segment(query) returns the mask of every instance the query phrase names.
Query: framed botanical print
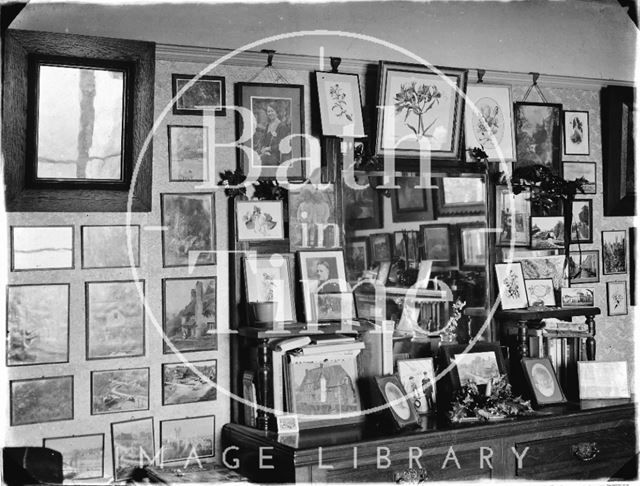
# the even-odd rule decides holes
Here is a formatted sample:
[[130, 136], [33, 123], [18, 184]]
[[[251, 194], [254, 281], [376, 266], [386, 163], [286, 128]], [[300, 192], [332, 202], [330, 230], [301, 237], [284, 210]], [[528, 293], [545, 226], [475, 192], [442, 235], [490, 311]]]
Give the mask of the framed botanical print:
[[627, 273], [626, 246], [626, 230], [608, 230], [601, 232], [602, 236], [603, 275], [622, 274]]
[[467, 78], [467, 71], [463, 69], [427, 67], [423, 65], [381, 61], [379, 65], [379, 80], [378, 117], [375, 154], [379, 156], [389, 155], [399, 158], [416, 158], [428, 154], [432, 159], [453, 160], [457, 159], [460, 153], [463, 101]]
[[626, 315], [628, 314], [627, 290], [627, 285], [626, 281], [613, 281], [611, 282], [607, 282], [607, 307], [609, 316]]
[[486, 237], [487, 229], [485, 223], [478, 222], [476, 223], [464, 223], [458, 225], [459, 233], [458, 241], [459, 243], [459, 266], [461, 270], [484, 270], [487, 260], [487, 250]]
[[599, 282], [599, 275], [600, 259], [598, 250], [584, 250], [580, 251], [570, 251], [569, 270], [569, 277], [571, 284], [586, 283], [592, 283]]
[[371, 252], [371, 258], [372, 262], [390, 261], [392, 258], [392, 248], [391, 235], [388, 233], [379, 233], [375, 234], [369, 235], [369, 244]]
[[298, 252], [300, 275], [302, 284], [305, 318], [307, 322], [317, 322], [318, 316], [319, 295], [349, 292], [346, 276], [344, 257], [342, 250], [328, 250], [326, 251], [312, 251]]
[[572, 202], [572, 215], [571, 238], [571, 243], [593, 243], [593, 214], [592, 199], [577, 199]]
[[245, 201], [235, 200], [236, 232], [238, 241], [252, 241], [275, 240], [281, 240], [285, 238], [284, 221], [284, 206], [283, 201], [265, 201], [261, 200], [251, 201]]
[[93, 434], [46, 438], [43, 439], [43, 447], [55, 450], [61, 452], [64, 459], [62, 466], [62, 471], [63, 477], [73, 477], [75, 481], [102, 478], [104, 475], [104, 445], [105, 433]]
[[439, 224], [435, 225], [420, 225], [421, 246], [424, 259], [433, 261], [433, 265], [439, 267], [455, 266], [457, 257], [455, 250], [457, 237], [454, 225], [444, 224]]
[[168, 125], [168, 132], [169, 154], [169, 181], [201, 181], [208, 180], [207, 167], [207, 132], [204, 126]]
[[246, 292], [246, 299], [247, 303], [262, 302], [276, 302], [275, 311], [275, 321], [288, 323], [296, 322], [296, 310], [294, 298], [294, 278], [293, 273], [294, 263], [292, 254], [279, 254], [277, 255], [262, 255], [248, 256], [243, 259], [244, 267], [244, 276]]
[[481, 178], [447, 177], [436, 179], [438, 188], [437, 193], [437, 217], [450, 216], [455, 216], [475, 214], [482, 214], [485, 210], [485, 186]]
[[419, 418], [413, 402], [412, 393], [407, 391], [396, 374], [385, 376], [375, 376], [374, 379], [379, 392], [382, 397], [383, 404], [387, 406], [388, 413], [392, 416], [394, 428], [399, 429], [412, 428], [418, 426]]
[[594, 307], [594, 301], [595, 289], [592, 287], [563, 287], [561, 290], [561, 307]]
[[589, 111], [563, 111], [564, 155], [590, 155], [589, 136]]
[[[211, 109], [216, 116], [225, 116], [226, 95], [225, 78], [217, 76], [198, 76], [196, 81], [180, 95], [173, 106], [173, 115], [203, 115], [205, 109], [208, 113]], [[178, 74], [172, 74], [172, 97], [175, 98], [181, 90], [185, 88], [189, 82], [193, 80], [196, 76], [192, 75]]]
[[563, 178], [568, 181], [574, 181], [581, 178], [587, 181], [581, 186], [585, 194], [596, 194], [597, 184], [597, 175], [596, 162], [563, 162]]
[[546, 357], [544, 358], [522, 358], [521, 362], [526, 380], [530, 388], [533, 401], [538, 406], [542, 406], [546, 405], [566, 402], [566, 399], [555, 374], [550, 358]]
[[561, 146], [561, 116], [562, 108], [561, 104], [517, 102], [514, 106], [516, 149], [516, 160], [515, 167], [539, 164], [551, 169], [555, 174], [560, 174]]
[[420, 183], [420, 177], [400, 177], [396, 179], [396, 183], [401, 188], [391, 190], [392, 218], [393, 222], [425, 221], [434, 219], [433, 201], [431, 190], [425, 189], [415, 189]]
[[365, 137], [364, 131], [361, 102], [359, 80], [358, 75], [327, 72], [315, 72], [316, 78], [322, 126], [322, 135], [327, 136], [361, 138]]
[[131, 478], [137, 468], [152, 464], [155, 456], [154, 437], [154, 421], [153, 417], [150, 417], [111, 423], [112, 449], [114, 476], [115, 481], [122, 481]]
[[553, 279], [532, 279], [530, 280], [525, 280], [525, 285], [529, 306], [542, 306], [555, 307], [556, 303], [553, 283]]
[[530, 227], [529, 222], [531, 215], [530, 191], [524, 191], [516, 195], [512, 193], [508, 186], [502, 185], [496, 185], [496, 227], [500, 231], [496, 233], [496, 246], [505, 246], [525, 247], [530, 245]]
[[496, 276], [498, 283], [499, 293], [503, 310], [518, 309], [526, 308], [528, 304], [526, 289], [522, 267], [520, 263], [499, 263], [495, 265]]

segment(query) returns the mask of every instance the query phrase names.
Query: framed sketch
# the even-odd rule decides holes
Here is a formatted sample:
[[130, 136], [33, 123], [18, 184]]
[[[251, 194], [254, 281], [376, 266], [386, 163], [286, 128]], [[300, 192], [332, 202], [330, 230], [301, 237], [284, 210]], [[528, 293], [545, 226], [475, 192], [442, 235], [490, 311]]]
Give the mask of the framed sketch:
[[63, 458], [62, 471], [63, 478], [73, 478], [74, 482], [89, 479], [95, 479], [104, 477], [104, 442], [105, 434], [93, 434], [46, 438], [43, 439], [43, 447], [49, 448], [60, 452]]
[[417, 266], [419, 259], [418, 231], [410, 230], [394, 231], [393, 238], [394, 236], [393, 256], [397, 259], [401, 259], [408, 263], [412, 267]]
[[30, 284], [28, 285], [7, 285], [7, 366], [37, 365], [41, 364], [64, 363], [69, 362], [69, 320], [70, 284], [48, 284], [44, 285]]
[[121, 412], [130, 412], [144, 410], [149, 410], [149, 368], [132, 368], [128, 369], [91, 371], [91, 414], [94, 415]]
[[394, 428], [398, 430], [409, 428], [417, 427], [419, 420], [418, 414], [413, 403], [414, 400], [412, 394], [406, 390], [396, 374], [385, 376], [374, 376], [375, 383], [382, 398], [383, 404], [387, 406], [388, 412], [391, 416]]
[[[163, 279], [163, 354], [170, 354], [174, 352], [207, 351], [218, 350], [216, 303], [217, 282], [215, 277], [203, 277], [201, 278], [171, 278]], [[176, 349], [174, 350], [169, 343]]]
[[258, 174], [260, 178], [274, 179], [278, 171], [289, 180], [305, 180], [305, 168], [302, 159], [304, 155], [304, 139], [298, 135], [304, 134], [304, 87], [300, 85], [255, 83], [244, 83], [236, 83], [236, 105], [250, 111], [254, 118], [249, 121], [238, 111], [236, 127], [239, 141], [248, 123], [252, 124], [247, 132], [252, 136], [244, 142], [245, 150], [238, 150], [238, 165], [245, 174]]
[[[217, 116], [226, 116], [226, 97], [225, 78], [218, 76], [198, 76], [196, 81], [180, 95], [173, 106], [173, 115], [203, 115], [205, 111], [209, 114], [213, 113]], [[188, 83], [193, 80], [196, 76], [192, 75], [178, 74], [172, 74], [172, 98], [175, 98], [181, 90], [185, 88]]]
[[464, 384], [472, 381], [482, 388], [492, 380], [508, 373], [503, 357], [501, 348], [498, 343], [486, 342], [476, 342], [471, 349], [465, 352], [468, 345], [464, 344], [451, 344], [441, 345], [439, 353], [440, 369], [445, 369], [453, 364], [453, 368], [447, 375], [451, 383], [452, 390], [457, 390]]
[[176, 194], [161, 194], [161, 214], [162, 226], [166, 228], [162, 233], [163, 259], [163, 267], [169, 267], [200, 265], [214, 265], [216, 261], [215, 251], [216, 245], [214, 218], [215, 210], [213, 194], [195, 193], [180, 193]]
[[192, 361], [188, 364], [178, 363], [172, 364], [162, 363], [162, 395], [163, 393], [162, 405], [168, 405], [212, 401], [217, 399], [217, 359], [210, 360]]
[[597, 186], [597, 175], [596, 162], [575, 162], [572, 161], [568, 162], [563, 162], [563, 178], [568, 181], [574, 181], [581, 178], [586, 180], [582, 187], [584, 194], [596, 194]]
[[123, 481], [130, 478], [136, 469], [149, 465], [152, 465], [155, 457], [154, 438], [154, 421], [153, 417], [149, 417], [119, 422], [111, 423], [112, 447], [112, 451], [114, 474], [114, 481]]
[[436, 225], [421, 225], [419, 229], [421, 237], [421, 246], [424, 259], [433, 261], [433, 265], [437, 267], [443, 267], [456, 266], [456, 260], [457, 256], [455, 250], [457, 237], [454, 225], [444, 224], [438, 224]]
[[336, 205], [335, 185], [331, 184], [326, 184], [322, 186], [317, 186], [310, 184], [306, 184], [296, 190], [290, 189], [288, 202], [289, 216], [289, 241], [291, 252], [298, 249], [325, 248], [341, 248], [339, 220]]
[[160, 464], [163, 465], [170, 462], [191, 460], [213, 457], [215, 456], [215, 415], [194, 417], [160, 421], [160, 439], [161, 451]]
[[16, 380], [10, 380], [10, 406], [11, 426], [15, 426], [56, 421], [70, 420], [74, 419], [74, 376], [67, 376], [47, 377]]
[[284, 209], [283, 201], [265, 201], [261, 200], [251, 201], [242, 201], [235, 199], [236, 210], [235, 213], [236, 217], [237, 241], [250, 241], [281, 240], [285, 238], [284, 225]]
[[573, 201], [571, 235], [571, 243], [593, 243], [593, 214], [592, 199], [577, 199]]
[[319, 293], [317, 296], [317, 322], [333, 322], [346, 320], [350, 320], [356, 317], [355, 310], [355, 304], [354, 297], [352, 292], [345, 292], [341, 293]]
[[592, 287], [563, 287], [561, 290], [561, 307], [594, 307], [594, 299], [595, 289]]
[[392, 218], [393, 222], [425, 221], [434, 219], [433, 203], [431, 190], [425, 189], [415, 189], [420, 183], [420, 177], [400, 177], [396, 179], [396, 183], [401, 188], [390, 190], [391, 196]]
[[531, 242], [530, 247], [533, 249], [560, 249], [564, 248], [564, 216], [532, 216], [530, 219], [530, 230]]
[[496, 185], [496, 193], [495, 197], [496, 205], [496, 211], [495, 218], [497, 229], [500, 231], [496, 233], [496, 246], [504, 246], [527, 247], [530, 243], [530, 224], [531, 210], [530, 191], [524, 191], [516, 195], [512, 193], [508, 186], [504, 185]]
[[208, 180], [207, 167], [207, 132], [204, 126], [168, 125], [169, 161], [169, 181], [201, 181]]
[[627, 273], [626, 248], [626, 230], [610, 230], [601, 232], [602, 244], [603, 268], [603, 275], [622, 274]]
[[559, 384], [550, 359], [546, 357], [544, 358], [522, 358], [521, 363], [527, 383], [531, 391], [531, 398], [536, 406], [542, 406], [546, 405], [566, 402], [565, 396]]
[[345, 227], [351, 227], [356, 230], [367, 229], [375, 229], [382, 228], [383, 224], [383, 212], [381, 194], [369, 184], [369, 178], [363, 176], [355, 175], [354, 178], [358, 188], [354, 189], [345, 183], [342, 186], [343, 191], [344, 221]]
[[433, 358], [421, 358], [417, 359], [397, 360], [397, 372], [401, 382], [410, 399], [413, 400], [413, 405], [419, 414], [425, 414], [435, 411], [436, 397], [436, 384]]
[[459, 268], [462, 270], [484, 270], [487, 260], [487, 254], [486, 235], [487, 229], [485, 223], [480, 222], [476, 223], [464, 223], [458, 225], [459, 233]]
[[604, 362], [588, 361], [578, 361], [577, 364], [579, 391], [579, 397], [581, 400], [588, 399], [599, 399], [630, 398], [630, 394], [628, 378], [627, 361]]
[[482, 148], [488, 156], [488, 161], [493, 162], [505, 161], [512, 162], [515, 158], [515, 148], [511, 86], [491, 85], [482, 84], [468, 84], [465, 101], [465, 140], [467, 161], [471, 162], [468, 150], [477, 147]]
[[627, 281], [612, 281], [607, 283], [607, 307], [609, 316], [628, 315], [627, 287]]
[[463, 69], [441, 68], [432, 68], [422, 65], [380, 61], [379, 65], [378, 116], [375, 154], [379, 156], [389, 155], [399, 158], [417, 158], [427, 154], [433, 159], [455, 160], [459, 157], [461, 142], [461, 134], [463, 102], [467, 79], [467, 71]]
[[589, 111], [563, 111], [564, 145], [564, 155], [590, 155], [589, 136]]
[[569, 277], [571, 284], [590, 283], [599, 282], [599, 273], [600, 259], [598, 250], [584, 250], [580, 251], [570, 251], [569, 272]]
[[145, 342], [144, 281], [113, 281], [109, 282], [85, 282], [86, 304], [86, 360], [142, 356], [145, 354]]
[[371, 252], [371, 258], [372, 262], [390, 261], [392, 257], [391, 235], [388, 233], [369, 234], [369, 244]]
[[82, 252], [81, 261], [82, 268], [124, 268], [140, 266], [140, 225], [99, 225], [91, 226], [87, 225], [81, 227]]
[[369, 267], [370, 261], [369, 254], [368, 241], [366, 237], [354, 237], [346, 240], [345, 255], [345, 259], [348, 282], [356, 282]]
[[276, 302], [275, 311], [275, 321], [287, 323], [297, 322], [294, 295], [294, 262], [292, 254], [277, 254], [272, 255], [262, 255], [248, 256], [243, 259], [244, 267], [244, 277], [246, 293], [246, 299], [247, 303], [260, 302]]
[[549, 255], [547, 256], [537, 256], [519, 257], [518, 260], [521, 263], [525, 280], [526, 279], [552, 278], [555, 290], [559, 292], [562, 287], [568, 287], [568, 274], [564, 266], [565, 260], [564, 255]]
[[74, 269], [74, 226], [11, 226], [11, 271], [34, 270]]
[[497, 263], [495, 267], [501, 301], [502, 309], [505, 310], [526, 308], [528, 305], [527, 295], [522, 266], [520, 263]]
[[325, 251], [314, 251], [298, 252], [300, 275], [302, 282], [303, 297], [305, 318], [307, 322], [316, 322], [319, 316], [318, 307], [319, 295], [341, 293], [349, 291], [346, 277], [343, 250], [327, 250]]
[[358, 75], [354, 74], [333, 73], [327, 72], [315, 72], [316, 78], [322, 126], [322, 135], [329, 136], [359, 138], [365, 137], [363, 122], [359, 80]]
[[516, 160], [515, 167], [539, 164], [551, 169], [555, 174], [560, 174], [561, 146], [561, 114], [562, 104], [515, 102], [514, 107], [516, 150]]
[[448, 177], [436, 178], [438, 190], [437, 191], [437, 217], [456, 216], [475, 214], [482, 214], [485, 210], [485, 186], [483, 182], [480, 178]]
[[553, 283], [553, 279], [532, 279], [530, 280], [525, 280], [525, 285], [529, 306], [542, 306], [555, 307], [556, 303]]

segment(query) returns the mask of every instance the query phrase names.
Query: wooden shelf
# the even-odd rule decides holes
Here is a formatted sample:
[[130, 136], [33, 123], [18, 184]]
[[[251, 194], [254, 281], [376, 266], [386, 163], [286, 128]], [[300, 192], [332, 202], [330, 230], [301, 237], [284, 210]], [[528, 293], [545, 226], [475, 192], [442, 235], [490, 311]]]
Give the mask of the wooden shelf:
[[549, 318], [553, 318], [564, 319], [576, 316], [593, 316], [601, 314], [601, 310], [596, 307], [588, 307], [554, 308], [549, 307], [542, 309], [521, 309], [501, 311], [496, 313], [496, 317], [501, 320], [530, 321], [534, 321]]
[[321, 323], [316, 325], [312, 324], [302, 323], [286, 324], [284, 332], [271, 330], [263, 328], [249, 327], [242, 327], [238, 329], [238, 335], [249, 338], [256, 339], [273, 339], [307, 335], [319, 334], [352, 333], [357, 334], [374, 328], [374, 326], [366, 322], [353, 321], [351, 329], [344, 330], [342, 323]]

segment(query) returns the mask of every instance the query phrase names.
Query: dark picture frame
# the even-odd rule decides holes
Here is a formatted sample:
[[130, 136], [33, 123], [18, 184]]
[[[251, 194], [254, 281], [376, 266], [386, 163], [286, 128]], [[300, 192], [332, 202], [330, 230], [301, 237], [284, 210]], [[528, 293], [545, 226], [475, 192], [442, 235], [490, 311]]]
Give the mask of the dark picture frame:
[[[207, 128], [201, 125], [181, 125], [173, 124], [167, 126], [168, 146], [169, 182], [180, 182], [189, 181], [200, 182], [209, 180], [207, 169], [208, 170], [207, 156], [208, 148], [208, 133]], [[202, 134], [200, 140], [198, 134]], [[200, 146], [195, 145], [200, 142]]]
[[403, 230], [393, 232], [393, 257], [396, 259], [402, 259], [411, 267], [416, 267], [420, 257], [419, 233], [415, 230]]
[[[149, 410], [149, 403], [150, 367], [118, 369], [92, 371], [90, 375], [91, 405], [91, 415], [97, 415], [132, 412]], [[133, 406], [128, 405], [133, 402]]]
[[371, 262], [391, 261], [392, 257], [392, 241], [391, 234], [387, 233], [376, 233], [368, 236], [369, 240], [369, 245], [371, 258]]
[[[84, 269], [107, 268], [123, 268], [140, 267], [140, 225], [83, 225], [81, 228], [81, 266]], [[113, 231], [120, 228], [125, 228], [124, 239], [121, 235], [101, 235], [93, 241], [89, 234], [92, 231]], [[134, 264], [131, 266], [126, 238], [128, 232], [126, 228], [130, 228], [135, 235], [131, 242], [134, 253]], [[99, 260], [98, 264], [95, 260]]]
[[400, 188], [391, 190], [392, 222], [399, 222], [420, 221], [435, 220], [434, 215], [433, 198], [429, 189], [415, 189], [415, 186], [420, 184], [420, 177], [400, 177], [396, 179], [396, 183]]
[[[74, 420], [74, 375], [69, 375], [11, 380], [9, 384], [10, 404], [10, 425], [14, 426], [70, 420]], [[28, 398], [27, 394], [31, 396], [38, 395], [38, 399]]]
[[350, 187], [345, 183], [342, 183], [344, 212], [345, 216], [344, 221], [345, 226], [352, 227], [357, 230], [374, 229], [378, 229], [383, 227], [383, 210], [382, 197], [378, 190], [371, 186], [370, 182], [372, 178], [368, 178], [364, 176], [355, 175], [354, 177], [357, 184], [361, 185], [363, 178], [366, 183], [362, 189], [354, 189]]
[[[64, 459], [63, 464], [63, 478], [72, 475], [76, 481], [91, 479], [104, 478], [104, 463], [105, 433], [99, 433], [97, 434], [88, 434], [68, 436], [43, 438], [42, 446], [47, 448], [55, 450], [61, 453]], [[93, 468], [87, 463], [91, 463], [92, 457], [97, 456], [98, 452], [92, 452], [97, 448], [99, 451], [99, 473], [97, 464]], [[100, 445], [91, 442], [90, 438], [97, 439]], [[98, 458], [93, 458], [94, 463], [98, 461]], [[77, 464], [77, 467], [71, 466], [71, 464]], [[77, 459], [79, 455], [81, 459]]]
[[602, 253], [603, 275], [627, 274], [627, 239], [626, 230], [601, 230], [602, 248]]
[[[575, 199], [572, 203], [573, 206], [572, 215], [573, 220], [571, 224], [571, 243], [593, 243], [593, 199]], [[588, 234], [586, 238], [584, 237], [585, 227]], [[585, 209], [588, 214], [584, 215]], [[585, 219], [587, 220], [585, 225]]]
[[599, 250], [583, 250], [579, 251], [570, 251], [569, 272], [569, 279], [571, 284], [592, 283], [596, 283], [600, 281], [600, 254]]
[[597, 162], [564, 161], [562, 165], [563, 169], [563, 177], [568, 181], [573, 181], [580, 178], [586, 179], [588, 183], [581, 185], [585, 195], [593, 195], [597, 193]]
[[[202, 116], [205, 112], [209, 115], [212, 111], [215, 116], [226, 116], [226, 95], [225, 78], [220, 76], [177, 74], [172, 74], [172, 98], [175, 98], [180, 90], [195, 78], [197, 78], [193, 85], [186, 90], [175, 102], [172, 109], [174, 115], [191, 115]], [[207, 108], [198, 108], [199, 105]], [[212, 102], [214, 104], [206, 104]]]
[[[181, 404], [214, 401], [217, 399], [217, 380], [218, 374], [217, 359], [192, 361], [187, 364], [181, 362], [175, 363], [162, 363], [162, 406]], [[198, 372], [206, 376], [215, 385], [210, 385], [202, 380], [190, 367], [196, 368]], [[209, 386], [205, 390], [201, 390], [199, 385], [205, 383]], [[196, 391], [201, 395], [194, 397]], [[209, 373], [208, 377], [205, 373]], [[213, 379], [211, 375], [215, 375]]]
[[576, 110], [563, 110], [563, 142], [565, 155], [590, 155], [590, 135], [589, 112]]
[[[191, 459], [201, 459], [215, 457], [215, 415], [202, 415], [202, 416], [172, 419], [160, 421], [160, 445], [162, 452], [160, 459], [162, 465], [178, 461], [185, 461]], [[197, 438], [199, 445], [210, 442], [210, 454], [208, 449], [198, 448], [194, 443], [189, 441]], [[185, 429], [203, 434], [197, 436], [183, 437]], [[172, 432], [168, 431], [171, 423], [175, 423], [176, 426]], [[184, 443], [189, 442], [190, 448]], [[167, 456], [168, 453], [174, 455]], [[187, 452], [186, 456], [183, 452]]]
[[533, 249], [543, 249], [548, 250], [564, 248], [564, 228], [565, 220], [563, 215], [558, 216], [532, 216], [530, 219], [530, 247]]
[[[155, 454], [155, 442], [154, 417], [146, 417], [111, 423], [111, 431], [112, 459], [114, 478], [115, 481], [123, 481], [131, 478], [138, 468], [151, 465]], [[119, 444], [123, 445], [124, 454], [119, 454]], [[127, 465], [120, 465], [121, 460], [125, 461]]]
[[561, 152], [561, 121], [562, 105], [550, 103], [515, 102], [514, 111], [516, 146], [516, 157], [515, 168], [537, 164], [542, 165], [550, 169], [556, 174], [560, 174]]
[[455, 267], [457, 263], [457, 254], [455, 249], [458, 245], [457, 240], [457, 229], [455, 225], [445, 224], [438, 224], [432, 225], [424, 224], [419, 226], [420, 242], [423, 260], [432, 260], [434, 267]]
[[[496, 368], [493, 372], [497, 371], [499, 375], [507, 375], [507, 369], [501, 347], [499, 343], [487, 342], [476, 342], [465, 354], [465, 351], [469, 345], [465, 344], [442, 344], [439, 351], [440, 373], [442, 372], [455, 362], [456, 355], [470, 355], [478, 353], [494, 353]], [[460, 377], [459, 364], [455, 364], [443, 378], [448, 381], [452, 391], [460, 389], [463, 384]], [[490, 377], [484, 377], [486, 382], [491, 378], [495, 378], [495, 375]], [[463, 376], [470, 375], [465, 370]], [[482, 382], [479, 386], [483, 386]]]
[[627, 281], [611, 281], [607, 283], [607, 316], [620, 316], [628, 314], [628, 306], [627, 285]]
[[535, 406], [540, 407], [553, 404], [565, 403], [567, 400], [557, 378], [550, 358], [545, 357], [543, 358], [522, 358], [521, 364], [527, 384], [529, 388], [531, 398]]
[[419, 416], [407, 392], [396, 374], [384, 376], [375, 376], [374, 379], [376, 386], [382, 398], [382, 403], [391, 417], [394, 429], [399, 430], [418, 427], [419, 421]]
[[[450, 216], [461, 216], [477, 214], [481, 214], [485, 212], [485, 194], [484, 183], [481, 178], [471, 177], [440, 177], [436, 179], [437, 188], [436, 195], [437, 206], [435, 211], [438, 218]], [[469, 199], [468, 195], [473, 195], [474, 191], [479, 198], [473, 199]], [[478, 182], [483, 186], [475, 189], [471, 186]], [[452, 196], [458, 197], [462, 196], [462, 200], [451, 199]]]
[[355, 282], [369, 267], [370, 263], [370, 259], [368, 241], [367, 237], [353, 237], [346, 240], [345, 249], [345, 263], [347, 271], [347, 277], [350, 282]]

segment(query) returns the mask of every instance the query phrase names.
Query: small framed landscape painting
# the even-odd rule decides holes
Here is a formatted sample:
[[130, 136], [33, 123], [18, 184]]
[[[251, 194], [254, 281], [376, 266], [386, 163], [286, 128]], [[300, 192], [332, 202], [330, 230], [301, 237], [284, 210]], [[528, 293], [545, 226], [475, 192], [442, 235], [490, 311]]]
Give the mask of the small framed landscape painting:
[[155, 456], [154, 437], [154, 419], [151, 417], [111, 423], [112, 447], [112, 451], [114, 474], [115, 481], [122, 481], [130, 478], [136, 469], [152, 464]]
[[558, 403], [565, 403], [566, 399], [557, 379], [550, 359], [548, 358], [522, 358], [521, 362], [524, 372], [525, 377], [531, 391], [532, 399], [537, 406], [541, 406]]
[[437, 209], [437, 217], [456, 216], [460, 216], [474, 214], [482, 214], [485, 210], [485, 186], [480, 178], [466, 177], [444, 177], [436, 179], [438, 190], [436, 191]]
[[91, 372], [91, 415], [120, 412], [149, 410], [149, 368], [133, 368], [127, 369], [95, 371]]
[[416, 177], [400, 177], [396, 179], [396, 184], [400, 186], [398, 189], [391, 190], [391, 195], [392, 217], [393, 222], [421, 221], [432, 220], [434, 219], [433, 199], [431, 190], [425, 189], [415, 189], [420, 183], [420, 178]]
[[552, 307], [556, 306], [556, 303], [553, 284], [553, 279], [533, 279], [529, 280], [525, 280], [525, 284], [529, 306], [547, 306]]
[[207, 135], [206, 128], [201, 126], [169, 125], [168, 130], [169, 152], [169, 181], [202, 181], [209, 179], [205, 177], [207, 164]]
[[562, 249], [564, 246], [564, 216], [533, 216], [530, 218], [531, 232], [531, 243], [530, 245], [532, 249]]
[[444, 224], [437, 225], [420, 225], [421, 245], [423, 251], [424, 259], [433, 261], [434, 266], [439, 267], [456, 266], [457, 256], [455, 252], [457, 237], [454, 225]]
[[75, 435], [76, 436], [45, 438], [43, 440], [43, 447], [59, 451], [64, 459], [62, 464], [63, 470], [63, 477], [73, 477], [73, 481], [102, 478], [104, 475], [104, 444], [105, 434], [101, 434]]
[[522, 265], [519, 263], [500, 263], [495, 265], [496, 277], [498, 282], [499, 292], [501, 300], [502, 309], [505, 310], [526, 308], [528, 304], [526, 289], [523, 273]]
[[563, 163], [563, 176], [566, 181], [574, 181], [578, 179], [584, 179], [587, 181], [581, 186], [585, 194], [596, 194], [597, 184], [597, 177], [596, 162], [572, 162], [568, 161]]
[[[225, 116], [226, 112], [226, 99], [225, 78], [217, 76], [198, 76], [194, 83], [182, 93], [173, 106], [173, 115], [203, 115], [205, 111], [210, 114], [211, 111], [217, 116]], [[172, 96], [174, 99], [183, 88], [197, 76], [183, 74], [172, 74]]]
[[584, 250], [580, 251], [570, 251], [569, 272], [569, 277], [571, 284], [588, 283], [594, 283], [599, 282], [599, 275], [600, 259], [598, 250]]
[[81, 226], [82, 254], [82, 268], [117, 268], [140, 267], [140, 225]]
[[284, 216], [283, 201], [240, 201], [236, 200], [236, 217], [237, 237], [238, 241], [282, 240], [285, 236], [284, 225]]
[[571, 233], [571, 243], [589, 243], [593, 242], [593, 216], [592, 199], [578, 199], [573, 201]]
[[11, 271], [31, 270], [74, 269], [74, 226], [43, 226], [39, 227], [11, 226]]
[[74, 419], [74, 376], [61, 376], [13, 380], [9, 382], [10, 394], [10, 404], [11, 426], [69, 420]]
[[500, 345], [492, 342], [477, 342], [471, 348], [467, 350], [468, 345], [458, 344], [447, 344], [440, 347], [439, 353], [440, 369], [452, 367], [447, 376], [454, 391], [467, 383], [472, 382], [479, 386], [484, 387], [493, 380], [507, 373], [507, 370]]
[[556, 174], [560, 174], [561, 144], [561, 116], [562, 104], [518, 102], [514, 106], [516, 149], [516, 160], [515, 167], [525, 166], [537, 164], [547, 167]]
[[563, 287], [561, 290], [561, 307], [594, 307], [594, 295], [595, 291], [593, 287], [570, 287], [572, 288]]
[[162, 364], [162, 405], [168, 405], [190, 403], [216, 400], [217, 396], [217, 359], [212, 360], [192, 361], [187, 364], [180, 363], [170, 364]]
[[333, 73], [327, 72], [316, 72], [316, 77], [322, 126], [322, 135], [327, 136], [359, 138], [365, 137], [363, 123], [359, 81], [358, 75], [354, 74]]
[[590, 155], [589, 136], [589, 111], [563, 111], [564, 141], [564, 151], [565, 155]]
[[171, 463], [169, 462], [194, 460], [197, 464], [201, 458], [215, 457], [215, 415], [166, 420], [160, 422], [160, 439], [161, 451], [160, 464]]
[[627, 289], [627, 281], [613, 281], [611, 282], [607, 282], [607, 300], [608, 316], [628, 315]]
[[626, 246], [626, 230], [612, 230], [610, 231], [602, 231], [602, 246], [603, 268], [603, 275], [622, 274], [627, 273]]

